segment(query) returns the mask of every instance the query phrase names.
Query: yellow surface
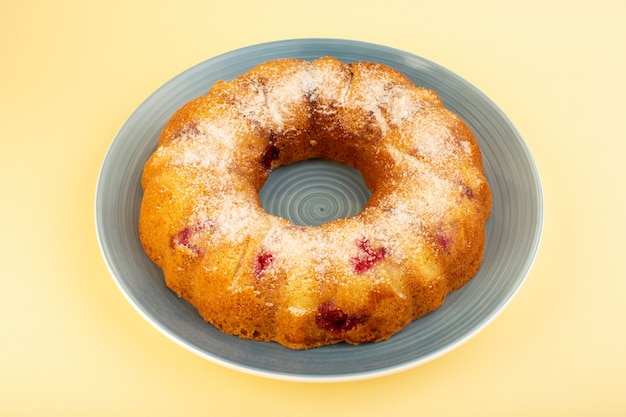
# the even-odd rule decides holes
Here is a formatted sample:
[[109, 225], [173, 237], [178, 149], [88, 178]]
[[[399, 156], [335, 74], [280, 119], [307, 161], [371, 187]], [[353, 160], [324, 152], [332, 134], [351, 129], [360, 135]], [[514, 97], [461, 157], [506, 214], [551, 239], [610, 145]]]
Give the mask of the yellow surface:
[[[0, 276], [0, 415], [5, 416], [379, 416], [626, 416], [626, 271], [623, 252], [626, 247], [625, 133], [626, 61], [626, 6], [622, 0], [570, 1], [407, 1], [319, 0], [315, 2], [282, 1], [63, 1], [4, 2], [0, 16]], [[545, 225], [541, 248], [528, 279], [508, 308], [478, 336], [441, 358], [405, 372], [368, 381], [322, 384], [275, 381], [240, 373], [203, 360], [168, 340], [136, 313], [117, 288], [102, 259], [95, 234], [93, 203], [98, 170], [116, 131], [142, 100], [177, 73], [218, 54], [260, 42], [305, 37], [337, 37], [388, 45], [431, 59], [464, 77], [493, 99], [517, 126], [533, 154], [541, 174], [545, 196]]]

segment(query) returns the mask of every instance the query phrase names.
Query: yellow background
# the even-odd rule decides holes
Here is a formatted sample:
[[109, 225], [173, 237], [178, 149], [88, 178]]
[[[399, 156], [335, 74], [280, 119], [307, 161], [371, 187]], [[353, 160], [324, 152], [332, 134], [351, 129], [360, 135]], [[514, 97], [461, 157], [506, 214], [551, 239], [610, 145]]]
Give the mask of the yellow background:
[[[241, 0], [199, 1], [3, 1], [0, 22], [0, 416], [376, 416], [617, 416], [626, 414], [626, 254], [626, 171], [624, 120], [626, 116], [626, 6], [622, 0], [570, 1], [525, 0], [521, 1], [318, 0], [314, 2]], [[508, 115], [524, 137], [537, 163], [545, 195], [545, 225], [540, 251], [523, 288], [499, 317], [476, 337], [444, 356], [412, 370], [367, 381], [321, 384], [275, 381], [245, 374], [216, 365], [179, 347], [148, 324], [125, 299], [106, 269], [96, 240], [93, 210], [97, 176], [108, 147], [125, 119], [155, 89], [187, 68], [223, 52], [262, 42], [305, 37], [336, 37], [378, 43], [420, 55], [449, 68], [482, 90]]]

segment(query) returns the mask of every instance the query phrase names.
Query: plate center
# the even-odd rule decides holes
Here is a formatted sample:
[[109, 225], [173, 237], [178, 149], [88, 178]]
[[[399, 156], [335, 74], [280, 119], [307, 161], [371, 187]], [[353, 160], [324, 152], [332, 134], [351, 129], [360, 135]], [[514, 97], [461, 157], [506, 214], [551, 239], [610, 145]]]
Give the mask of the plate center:
[[282, 217], [297, 225], [306, 226], [318, 226], [336, 219], [354, 216], [362, 211], [371, 196], [371, 191], [367, 189], [361, 173], [356, 169], [333, 161], [318, 159], [311, 159], [280, 167], [271, 172], [266, 182], [259, 193], [263, 208], [270, 214]]

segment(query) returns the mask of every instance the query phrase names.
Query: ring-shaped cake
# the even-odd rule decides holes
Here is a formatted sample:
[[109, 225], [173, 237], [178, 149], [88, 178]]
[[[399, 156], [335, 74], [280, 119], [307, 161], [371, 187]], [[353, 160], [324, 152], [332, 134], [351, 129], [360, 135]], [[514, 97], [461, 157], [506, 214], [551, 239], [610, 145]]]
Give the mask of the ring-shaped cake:
[[[148, 256], [163, 270], [167, 286], [195, 306], [202, 317], [226, 333], [256, 340], [272, 341], [299, 350], [339, 342], [358, 343], [386, 340], [413, 320], [439, 307], [449, 293], [460, 288], [476, 274], [482, 261], [485, 242], [485, 225], [491, 212], [491, 192], [483, 173], [481, 152], [471, 131], [459, 117], [445, 108], [435, 92], [416, 86], [401, 73], [384, 65], [370, 62], [343, 63], [329, 56], [311, 61], [284, 59], [267, 62], [230, 81], [218, 81], [206, 94], [186, 104], [173, 115], [163, 130], [157, 149], [145, 165], [142, 182], [144, 192], [139, 221], [140, 240]], [[353, 217], [334, 220], [318, 226], [300, 226], [264, 211], [258, 193], [273, 168], [312, 158], [328, 159], [359, 169], [372, 195], [363, 211]]]

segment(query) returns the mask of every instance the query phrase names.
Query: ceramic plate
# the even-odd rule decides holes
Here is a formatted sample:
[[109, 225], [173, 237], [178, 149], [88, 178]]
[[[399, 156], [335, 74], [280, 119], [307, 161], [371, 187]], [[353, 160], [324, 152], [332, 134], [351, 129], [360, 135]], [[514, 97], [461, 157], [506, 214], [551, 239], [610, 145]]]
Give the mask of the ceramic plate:
[[[105, 261], [115, 281], [128, 300], [145, 319], [166, 336], [183, 347], [211, 361], [248, 373], [286, 380], [319, 381], [337, 381], [363, 379], [393, 373], [425, 363], [462, 344], [486, 326], [509, 302], [525, 279], [538, 249], [543, 221], [542, 195], [539, 177], [530, 153], [514, 126], [492, 101], [463, 79], [442, 67], [421, 57], [388, 47], [355, 41], [328, 39], [299, 39], [262, 44], [233, 51], [211, 59], [189, 69], [168, 82], [143, 102], [120, 129], [105, 157], [98, 180], [95, 203], [96, 226], [100, 245]], [[203, 94], [218, 80], [231, 79], [260, 63], [282, 57], [313, 59], [322, 56], [333, 56], [346, 62], [363, 60], [382, 63], [401, 71], [419, 85], [436, 91], [449, 109], [460, 115], [474, 131], [482, 149], [486, 176], [494, 193], [492, 215], [486, 227], [487, 240], [483, 265], [472, 281], [460, 290], [448, 296], [441, 308], [417, 320], [387, 341], [356, 346], [341, 344], [302, 351], [292, 351], [277, 344], [245, 340], [223, 334], [202, 320], [193, 307], [178, 297], [165, 286], [160, 269], [149, 260], [142, 249], [137, 232], [138, 215], [142, 197], [140, 181], [144, 164], [155, 148], [161, 129], [174, 111], [190, 99]], [[288, 207], [284, 215], [295, 221], [325, 221], [325, 216], [357, 211], [368, 195], [361, 187], [359, 176], [331, 164], [303, 165], [295, 169], [313, 170], [323, 176], [318, 184], [331, 189], [331, 198], [306, 181], [288, 188], [295, 189], [309, 187], [309, 191], [283, 199], [274, 197], [280, 193], [281, 181], [266, 186], [260, 195], [267, 211]], [[336, 187], [326, 176], [341, 178]], [[283, 177], [295, 177], [290, 172]]]

